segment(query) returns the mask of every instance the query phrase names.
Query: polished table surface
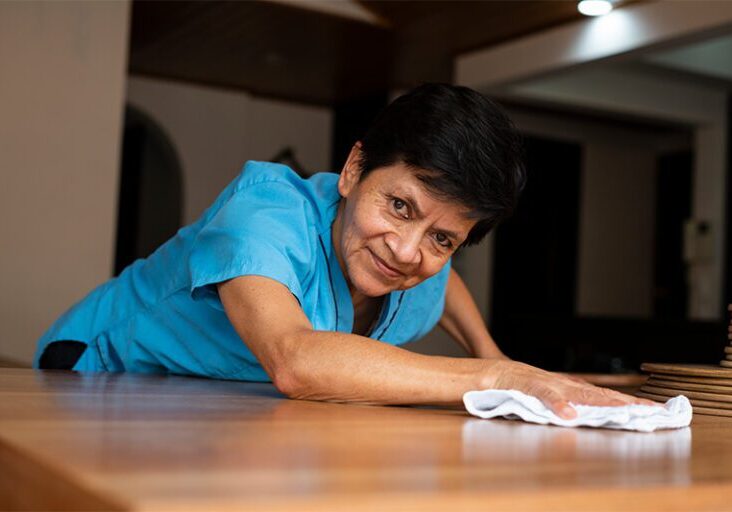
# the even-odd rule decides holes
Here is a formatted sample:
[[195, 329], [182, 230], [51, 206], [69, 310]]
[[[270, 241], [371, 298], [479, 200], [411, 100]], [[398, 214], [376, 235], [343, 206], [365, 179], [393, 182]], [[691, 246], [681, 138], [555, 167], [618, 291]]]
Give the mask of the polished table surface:
[[122, 374], [84, 374], [0, 368], [0, 509], [139, 510], [481, 510], [732, 510], [732, 419], [695, 415], [691, 428], [649, 434], [595, 429], [571, 429], [503, 420], [479, 420], [458, 409], [362, 406], [287, 400], [268, 384]]

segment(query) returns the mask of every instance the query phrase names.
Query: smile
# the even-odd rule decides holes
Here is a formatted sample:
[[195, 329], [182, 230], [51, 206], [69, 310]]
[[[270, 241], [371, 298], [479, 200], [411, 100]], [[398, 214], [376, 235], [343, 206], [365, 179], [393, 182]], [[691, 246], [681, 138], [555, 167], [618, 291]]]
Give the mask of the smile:
[[375, 265], [381, 273], [388, 277], [392, 279], [404, 276], [404, 274], [390, 267], [381, 259], [369, 250]]

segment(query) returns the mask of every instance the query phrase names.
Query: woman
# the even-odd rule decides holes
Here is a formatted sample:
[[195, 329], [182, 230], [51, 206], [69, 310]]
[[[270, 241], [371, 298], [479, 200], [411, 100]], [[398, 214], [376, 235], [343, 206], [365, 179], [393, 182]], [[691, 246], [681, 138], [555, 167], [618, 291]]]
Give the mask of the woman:
[[[463, 282], [450, 266], [450, 258], [459, 247], [476, 243], [513, 210], [525, 178], [519, 155], [518, 137], [508, 118], [492, 103], [471, 89], [428, 83], [401, 97], [385, 109], [361, 141], [354, 145], [340, 175], [321, 173], [303, 181], [284, 165], [250, 162], [198, 221], [182, 229], [148, 258], [134, 262], [117, 278], [104, 283], [60, 318], [40, 340], [35, 365], [41, 368], [68, 368], [81, 371], [126, 371], [206, 376], [216, 378], [271, 382], [288, 397], [379, 404], [444, 404], [460, 402], [463, 393], [471, 389], [514, 388], [536, 396], [561, 416], [574, 417], [570, 403], [617, 405], [644, 401], [509, 360], [498, 350]], [[425, 335], [438, 322], [476, 358], [456, 358], [420, 355], [397, 346]]]

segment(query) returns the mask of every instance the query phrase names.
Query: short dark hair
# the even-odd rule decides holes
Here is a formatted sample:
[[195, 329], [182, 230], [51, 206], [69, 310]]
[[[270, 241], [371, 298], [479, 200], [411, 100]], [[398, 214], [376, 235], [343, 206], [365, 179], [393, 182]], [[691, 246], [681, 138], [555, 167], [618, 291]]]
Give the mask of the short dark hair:
[[491, 229], [512, 214], [526, 179], [523, 163], [521, 138], [510, 119], [497, 104], [475, 91], [466, 87], [445, 84], [429, 83], [420, 86], [393, 101], [376, 118], [361, 141], [361, 177], [378, 168], [402, 162], [413, 168], [432, 172], [417, 174], [430, 191], [439, 197], [454, 200], [468, 208], [478, 220], [462, 245], [472, 245], [480, 242]]

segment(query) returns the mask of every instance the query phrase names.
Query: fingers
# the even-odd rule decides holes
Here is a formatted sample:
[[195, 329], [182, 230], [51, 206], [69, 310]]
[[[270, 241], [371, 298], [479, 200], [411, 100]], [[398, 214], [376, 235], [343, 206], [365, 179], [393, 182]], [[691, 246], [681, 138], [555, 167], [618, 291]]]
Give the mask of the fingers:
[[559, 417], [567, 420], [576, 418], [577, 413], [571, 404], [578, 405], [599, 406], [610, 407], [614, 406], [643, 405], [660, 406], [661, 404], [637, 397], [632, 396], [606, 388], [588, 385], [574, 384], [568, 386], [552, 382], [545, 382], [543, 386], [534, 389], [535, 395], [551, 410]]
[[638, 399], [634, 397], [607, 388], [599, 387], [582, 387], [579, 391], [575, 399], [571, 400], [575, 404], [599, 406], [623, 406], [638, 403]]
[[662, 408], [663, 404], [655, 401], [639, 397], [631, 396], [630, 397], [632, 400], [632, 404], [639, 405], [643, 405], [658, 406]]
[[545, 371], [522, 363], [512, 362], [503, 365], [493, 379], [493, 385], [499, 389], [516, 389], [537, 398], [559, 417], [568, 420], [576, 418], [577, 413], [571, 404], [578, 405], [603, 406], [624, 406], [637, 404], [642, 405], [659, 406], [660, 404], [643, 398], [631, 396], [614, 390], [593, 385], [584, 381], [579, 381], [568, 376]]
[[[611, 390], [607, 390], [612, 394], [622, 400], [629, 405], [645, 405], [658, 406], [662, 404], [660, 404], [651, 400], [626, 394], [617, 391]], [[606, 389], [605, 387], [601, 389]]]

